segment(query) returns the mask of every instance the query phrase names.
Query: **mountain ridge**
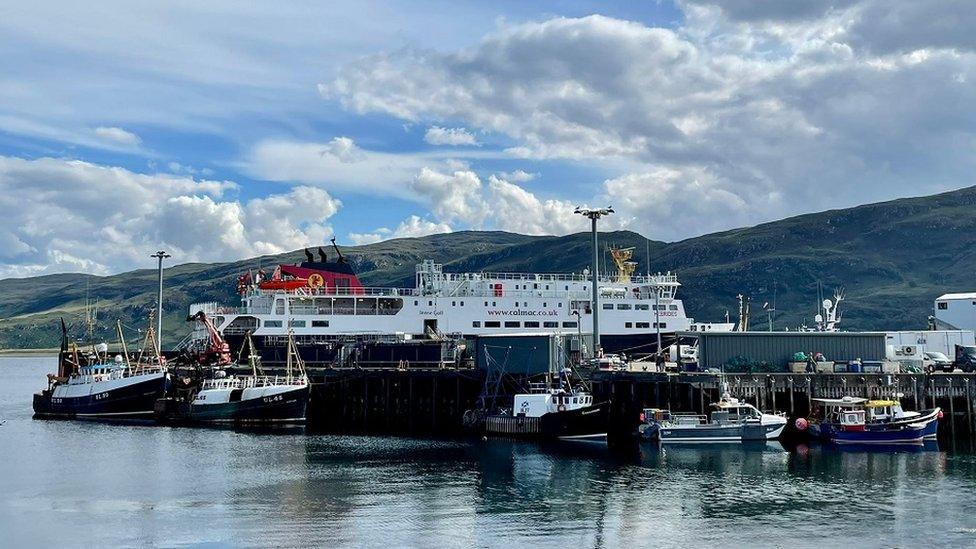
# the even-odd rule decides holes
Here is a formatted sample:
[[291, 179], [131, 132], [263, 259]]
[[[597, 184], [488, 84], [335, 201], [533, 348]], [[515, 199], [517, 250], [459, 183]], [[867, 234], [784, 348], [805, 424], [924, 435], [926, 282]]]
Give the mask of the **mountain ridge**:
[[[632, 231], [601, 232], [602, 270], [606, 270], [608, 245], [634, 246], [639, 272], [676, 272], [683, 285], [679, 292], [689, 314], [698, 320], [723, 321], [739, 293], [753, 297], [753, 327], [766, 326], [763, 302], [776, 303], [775, 326], [780, 329], [812, 323], [819, 288], [828, 293], [843, 286], [848, 298], [842, 307], [844, 329], [923, 329], [935, 298], [943, 292], [969, 290], [976, 267], [976, 186], [942, 193], [817, 212], [671, 242], [652, 241]], [[367, 286], [413, 286], [415, 263], [432, 258], [450, 271], [580, 272], [590, 264], [590, 234], [532, 236], [502, 231], [466, 231], [340, 247]], [[59, 315], [77, 323], [84, 314], [86, 299], [97, 301], [104, 317], [98, 337], [113, 339], [115, 316], [130, 328], [142, 327], [155, 300], [156, 270], [149, 268], [106, 276], [66, 273], [0, 280], [0, 348], [28, 348], [57, 346]], [[172, 344], [187, 330], [183, 320], [188, 304], [199, 301], [236, 302], [235, 279], [243, 271], [273, 264], [297, 262], [305, 257], [301, 250], [220, 263], [192, 262], [165, 268], [164, 340]], [[335, 251], [322, 244], [331, 257]]]

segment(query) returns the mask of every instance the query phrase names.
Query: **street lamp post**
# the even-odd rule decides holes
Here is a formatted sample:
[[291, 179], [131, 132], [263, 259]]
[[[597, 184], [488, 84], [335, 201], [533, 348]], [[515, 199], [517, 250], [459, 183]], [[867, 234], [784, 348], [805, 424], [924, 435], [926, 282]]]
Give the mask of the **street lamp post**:
[[160, 250], [150, 256], [158, 259], [158, 285], [156, 319], [157, 321], [155, 342], [156, 344], [156, 352], [157, 358], [161, 358], [161, 341], [162, 319], [163, 266], [162, 268], [163, 259], [172, 257], [164, 251]]
[[593, 248], [593, 260], [591, 278], [592, 300], [593, 332], [593, 357], [596, 358], [602, 354], [599, 326], [599, 313], [600, 309], [599, 300], [598, 282], [599, 264], [599, 255], [597, 221], [602, 217], [614, 213], [612, 207], [597, 209], [593, 209], [577, 207], [574, 213], [582, 215], [591, 220]]

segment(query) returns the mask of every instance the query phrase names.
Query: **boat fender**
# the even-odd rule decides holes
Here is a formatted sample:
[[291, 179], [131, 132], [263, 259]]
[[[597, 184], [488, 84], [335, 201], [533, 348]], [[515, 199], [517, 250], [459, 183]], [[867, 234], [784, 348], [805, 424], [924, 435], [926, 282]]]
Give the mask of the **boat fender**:
[[937, 417], [938, 419], [942, 419], [944, 416], [944, 414], [942, 410], [940, 409], [938, 413], [937, 412]]
[[809, 425], [807, 419], [800, 417], [802, 418], [797, 418], [795, 422], [795, 426], [798, 431], [805, 431]]
[[566, 411], [566, 406], [563, 404], [559, 404], [557, 407], [557, 411], [562, 412]]

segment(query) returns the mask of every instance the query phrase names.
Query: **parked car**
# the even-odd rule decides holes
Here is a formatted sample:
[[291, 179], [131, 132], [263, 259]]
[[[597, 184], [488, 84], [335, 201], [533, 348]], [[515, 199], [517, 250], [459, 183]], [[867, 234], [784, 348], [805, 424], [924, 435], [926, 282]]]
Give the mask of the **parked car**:
[[955, 345], [955, 355], [954, 366], [967, 373], [976, 372], [976, 346], [971, 346]]
[[953, 361], [948, 358], [945, 354], [935, 351], [927, 351], [923, 353], [923, 365], [926, 372], [940, 371], [947, 372], [953, 371], [954, 367]]

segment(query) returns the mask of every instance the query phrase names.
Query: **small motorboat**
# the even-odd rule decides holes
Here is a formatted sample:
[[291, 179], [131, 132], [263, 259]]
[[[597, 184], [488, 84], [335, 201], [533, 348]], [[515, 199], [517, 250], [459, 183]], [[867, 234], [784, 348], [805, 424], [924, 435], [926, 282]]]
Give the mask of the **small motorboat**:
[[668, 411], [651, 408], [645, 409], [641, 415], [641, 424], [638, 429], [642, 438], [666, 443], [681, 442], [736, 442], [777, 439], [787, 424], [786, 414], [771, 414], [762, 412], [752, 405], [732, 397], [726, 393], [720, 400], [712, 405], [714, 409], [709, 418], [703, 415], [681, 413], [673, 414]]

